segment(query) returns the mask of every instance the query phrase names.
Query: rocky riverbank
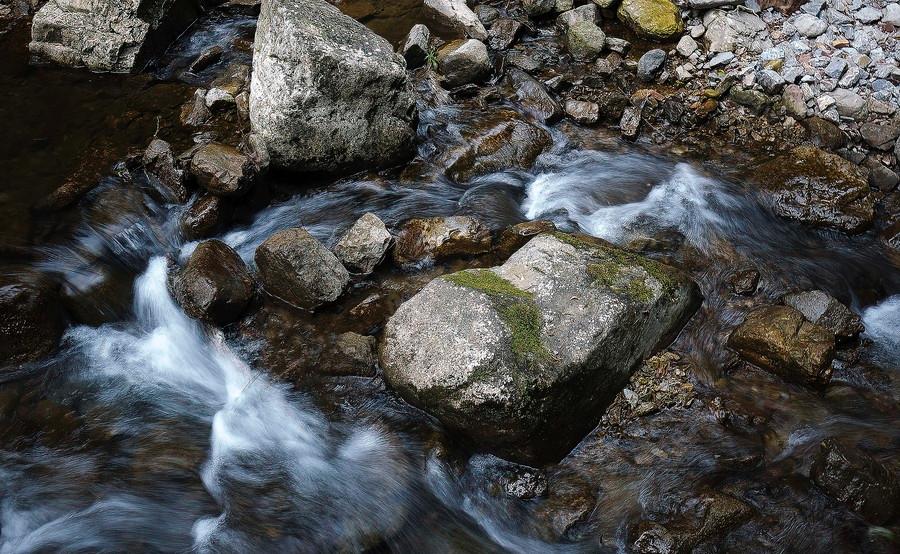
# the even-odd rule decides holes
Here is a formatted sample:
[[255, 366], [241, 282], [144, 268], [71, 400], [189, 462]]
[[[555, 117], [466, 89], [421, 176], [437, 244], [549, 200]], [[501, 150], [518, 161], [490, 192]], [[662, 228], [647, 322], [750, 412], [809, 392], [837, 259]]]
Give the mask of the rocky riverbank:
[[[142, 335], [127, 322], [161, 317], [163, 300], [131, 310], [132, 279], [167, 265], [164, 288], [198, 327], [337, 419], [372, 422], [378, 432], [359, 441], [387, 445], [388, 459], [410, 458], [389, 489], [427, 465], [429, 474], [405, 492], [440, 520], [514, 521], [530, 540], [647, 552], [851, 548], [891, 552], [898, 529], [896, 357], [883, 358], [884, 338], [863, 323], [864, 309], [900, 291], [897, 263], [900, 231], [897, 2], [783, 3], [770, 7], [735, 1], [604, 0], [426, 1], [401, 18], [405, 38], [394, 45], [362, 24], [384, 14], [380, 5], [354, 1], [279, 0], [184, 3], [207, 11], [204, 22], [164, 54], [171, 30], [188, 26], [195, 17], [173, 2], [147, 20], [140, 8], [82, 12], [52, 0], [34, 18], [32, 61], [114, 72], [147, 69], [157, 80], [187, 83], [194, 94], [173, 98], [179, 108], [102, 180], [76, 175], [35, 205], [47, 231], [36, 254], [3, 248], [11, 267], [0, 286], [1, 353], [0, 422], [22, 422], [23, 434], [50, 424], [63, 432], [22, 438], [2, 432], [0, 446], [18, 451], [47, 440], [86, 455], [94, 445], [122, 442], [91, 403], [25, 392], [35, 379], [78, 372], [89, 328]], [[283, 547], [304, 534], [279, 517], [280, 496], [264, 507], [231, 482], [209, 491], [238, 531]], [[318, 539], [324, 548], [403, 550], [419, 519], [396, 510], [389, 524], [340, 519], [353, 533]], [[480, 531], [433, 539], [477, 549], [542, 550], [544, 543], [508, 542], [479, 522]], [[183, 458], [168, 444], [163, 457], [189, 475], [202, 452]], [[737, 184], [662, 156], [709, 162]], [[255, 482], [264, 499], [292, 476]], [[217, 364], [235, 355], [216, 341], [212, 356]], [[364, 465], [350, 443], [336, 455]], [[455, 486], [465, 491], [455, 506], [442, 495]], [[28, 11], [7, 2], [0, 19]], [[99, 18], [117, 29], [108, 35], [94, 29]]]

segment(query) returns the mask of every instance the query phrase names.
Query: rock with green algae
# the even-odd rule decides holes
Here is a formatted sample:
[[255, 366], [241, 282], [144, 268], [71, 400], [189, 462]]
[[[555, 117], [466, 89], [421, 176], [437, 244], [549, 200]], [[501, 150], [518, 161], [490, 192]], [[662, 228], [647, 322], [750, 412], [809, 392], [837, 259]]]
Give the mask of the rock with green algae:
[[669, 39], [681, 34], [684, 30], [684, 25], [678, 7], [669, 0], [623, 0], [617, 11], [618, 18], [638, 34], [650, 39], [661, 40]]
[[517, 462], [537, 464], [560, 459], [594, 426], [640, 362], [677, 333], [699, 304], [700, 296], [695, 284], [675, 269], [626, 252], [593, 238], [546, 232], [530, 241], [501, 266], [460, 272], [436, 279], [399, 308], [386, 326], [380, 355], [385, 374], [390, 385], [409, 401], [431, 413], [480, 448]]

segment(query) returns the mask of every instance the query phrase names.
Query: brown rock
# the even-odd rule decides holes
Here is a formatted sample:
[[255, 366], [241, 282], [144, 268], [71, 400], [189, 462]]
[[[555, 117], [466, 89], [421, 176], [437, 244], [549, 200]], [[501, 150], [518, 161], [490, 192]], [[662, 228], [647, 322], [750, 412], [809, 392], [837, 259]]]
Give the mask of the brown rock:
[[187, 240], [197, 240], [215, 235], [230, 218], [233, 208], [229, 199], [211, 194], [205, 194], [194, 201], [186, 212], [181, 216], [180, 225], [182, 233]]
[[187, 202], [189, 195], [185, 182], [184, 171], [178, 168], [170, 143], [159, 139], [154, 139], [145, 151], [143, 158], [143, 163], [146, 170], [153, 174], [168, 193], [170, 197], [180, 203]]
[[[552, 141], [551, 137], [546, 131], [519, 119], [501, 119], [497, 124], [480, 134], [474, 134], [465, 137], [465, 146], [450, 152], [447, 157], [448, 175], [456, 181], [467, 181], [477, 176], [493, 172], [516, 168], [528, 168]], [[497, 118], [516, 117], [512, 112], [501, 112]]]
[[232, 146], [216, 143], [209, 143], [198, 148], [191, 161], [190, 169], [200, 185], [212, 194], [223, 196], [240, 196], [247, 192], [251, 186], [256, 175], [256, 169], [251, 159]]
[[190, 257], [184, 268], [174, 274], [171, 282], [173, 294], [189, 316], [219, 325], [225, 325], [238, 319], [249, 304], [254, 292], [254, 283], [246, 266], [236, 252], [223, 242], [216, 240], [209, 240], [198, 245]]
[[437, 260], [456, 256], [480, 254], [490, 251], [491, 237], [489, 230], [476, 220], [466, 216], [453, 216], [424, 219], [412, 219], [404, 224], [397, 238], [393, 254], [395, 262], [401, 266], [427, 259]]
[[510, 256], [536, 236], [546, 232], [552, 232], [556, 230], [556, 226], [552, 222], [548, 221], [539, 220], [520, 223], [506, 229], [502, 232], [494, 248], [494, 252], [502, 258], [507, 258]]
[[28, 282], [15, 279], [10, 276], [0, 276], [0, 361], [0, 368], [9, 368], [21, 364], [35, 361], [51, 353], [57, 346], [65, 328], [64, 317], [59, 307], [59, 301], [49, 285], [41, 281]]

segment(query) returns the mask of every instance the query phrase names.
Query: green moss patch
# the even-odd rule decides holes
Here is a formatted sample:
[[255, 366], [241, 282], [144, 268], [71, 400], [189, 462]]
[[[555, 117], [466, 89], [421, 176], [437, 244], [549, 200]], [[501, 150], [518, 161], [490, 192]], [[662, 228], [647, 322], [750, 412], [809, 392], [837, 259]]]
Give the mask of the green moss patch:
[[520, 363], [544, 362], [550, 359], [551, 355], [542, 342], [541, 335], [543, 324], [541, 313], [533, 299], [533, 294], [518, 288], [492, 271], [482, 269], [480, 270], [468, 270], [442, 277], [446, 280], [456, 285], [479, 291], [488, 296], [510, 333], [510, 347]]

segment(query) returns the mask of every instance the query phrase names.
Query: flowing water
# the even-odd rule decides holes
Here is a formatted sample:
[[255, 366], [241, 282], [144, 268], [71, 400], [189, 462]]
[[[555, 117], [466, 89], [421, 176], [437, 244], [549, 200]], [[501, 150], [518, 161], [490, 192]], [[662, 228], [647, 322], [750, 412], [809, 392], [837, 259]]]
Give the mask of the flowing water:
[[[62, 216], [28, 212], [83, 156], [72, 154], [98, 139], [98, 113], [111, 117], [135, 110], [126, 130], [109, 130], [109, 154], [93, 161], [106, 168], [156, 132], [147, 125], [159, 115], [166, 122], [204, 76], [178, 77], [192, 58], [211, 43], [231, 44], [252, 30], [252, 19], [233, 18], [198, 25], [159, 65], [153, 80], [141, 77], [96, 77], [25, 68], [3, 76], [0, 92], [21, 102], [2, 114], [18, 135], [3, 137], [3, 161], [9, 180], [4, 189], [3, 234], [30, 254], [7, 265], [10, 273], [35, 268], [57, 277], [65, 290], [88, 291], [98, 321], [69, 328], [58, 354], [0, 386], [0, 552], [315, 552], [338, 551], [417, 552], [571, 552], [623, 550], [633, 523], [707, 487], [744, 482], [747, 500], [763, 515], [730, 539], [752, 551], [852, 551], [868, 527], [797, 479], [810, 453], [827, 435], [863, 442], [887, 460], [900, 453], [897, 369], [900, 365], [900, 273], [897, 262], [871, 234], [851, 238], [782, 221], [724, 159], [703, 163], [596, 137], [590, 141], [563, 125], [552, 130], [555, 145], [528, 170], [498, 172], [462, 185], [446, 179], [434, 151], [452, 147], [485, 116], [475, 106], [437, 102], [422, 106], [420, 162], [414, 172], [355, 177], [313, 188], [292, 186], [291, 178], [279, 177], [277, 200], [221, 235], [251, 265], [255, 247], [276, 230], [301, 225], [330, 245], [364, 212], [375, 212], [390, 226], [412, 217], [471, 213], [496, 230], [525, 220], [552, 219], [561, 229], [581, 231], [638, 249], [689, 271], [704, 290], [705, 305], [672, 347], [695, 361], [697, 388], [730, 404], [736, 413], [765, 413], [766, 423], [751, 430], [685, 418], [677, 410], [639, 423], [642, 431], [626, 439], [586, 441], [558, 467], [548, 469], [552, 485], [565, 487], [573, 474], [599, 497], [586, 525], [566, 542], [549, 537], [539, 518], [540, 501], [513, 501], [493, 494], [489, 473], [501, 461], [469, 452], [424, 414], [405, 404], [376, 378], [306, 379], [282, 370], [305, 363], [291, 346], [308, 332], [377, 332], [390, 309], [356, 320], [343, 310], [392, 287], [372, 282], [361, 282], [337, 308], [311, 317], [264, 302], [264, 323], [248, 322], [222, 333], [187, 318], [166, 289], [171, 262], [192, 250], [176, 230], [182, 207], [170, 205], [124, 170], [104, 173], [100, 185]], [[831, 392], [820, 395], [755, 372], [731, 373], [724, 338], [750, 306], [727, 292], [724, 281], [732, 271], [751, 266], [761, 271], [760, 297], [774, 299], [793, 289], [825, 289], [861, 313], [867, 329], [861, 359], [837, 371]], [[47, 85], [47, 99], [30, 98], [47, 110], [57, 96], [75, 95], [79, 104], [52, 118], [20, 112], [33, 91]], [[398, 284], [401, 299], [423, 279], [386, 268], [377, 278]], [[7, 36], [13, 55], [20, 56], [24, 34]], [[273, 325], [286, 345], [267, 344]], [[441, 266], [424, 270], [426, 277], [449, 269]], [[230, 62], [248, 54], [230, 50]]]

